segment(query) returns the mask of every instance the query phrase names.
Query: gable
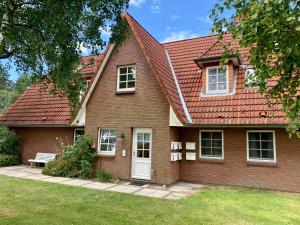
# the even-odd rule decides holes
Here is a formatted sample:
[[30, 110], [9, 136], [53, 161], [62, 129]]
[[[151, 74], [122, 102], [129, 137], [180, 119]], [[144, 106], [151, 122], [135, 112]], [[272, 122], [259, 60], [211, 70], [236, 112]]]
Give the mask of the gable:
[[[120, 126], [121, 123], [125, 126], [141, 126], [140, 123], [145, 124], [141, 127], [150, 127], [156, 123], [160, 123], [168, 125], [169, 119], [169, 104], [141, 49], [138, 44], [134, 36], [130, 34], [127, 40], [120, 46], [116, 49], [113, 50], [102, 72], [86, 105], [86, 126], [89, 130], [96, 123], [100, 124], [105, 127], [105, 124], [110, 127]], [[120, 93], [117, 89], [118, 71], [118, 67], [128, 65], [136, 65], [136, 88], [134, 92], [126, 93]]]

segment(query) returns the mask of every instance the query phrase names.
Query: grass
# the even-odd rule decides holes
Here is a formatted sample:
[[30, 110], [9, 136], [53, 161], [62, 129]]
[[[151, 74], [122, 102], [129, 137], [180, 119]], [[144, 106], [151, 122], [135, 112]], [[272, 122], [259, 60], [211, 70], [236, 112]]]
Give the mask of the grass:
[[141, 197], [132, 195], [111, 192], [91, 190], [83, 188], [62, 185], [2, 176], [0, 174], [0, 224], [24, 224], [28, 225], [57, 224], [61, 225], [68, 224], [122, 224], [131, 225], [135, 224], [148, 225], [164, 224], [174, 225], [203, 224], [233, 224], [237, 225], [256, 224], [300, 224], [300, 195], [284, 194], [254, 189], [226, 188], [206, 188], [201, 192], [183, 200], [175, 201]]

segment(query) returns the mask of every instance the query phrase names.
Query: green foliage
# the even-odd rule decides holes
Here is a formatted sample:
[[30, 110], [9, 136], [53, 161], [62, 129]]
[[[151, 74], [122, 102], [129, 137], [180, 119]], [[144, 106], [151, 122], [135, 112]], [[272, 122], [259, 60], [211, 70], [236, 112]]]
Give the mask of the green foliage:
[[9, 75], [7, 70], [4, 66], [0, 64], [0, 90], [10, 90], [12, 86], [12, 83], [10, 79], [9, 80]]
[[20, 156], [20, 140], [16, 133], [12, 131], [9, 131], [6, 127], [2, 126], [0, 126], [0, 154], [2, 154], [11, 155], [17, 157], [18, 160]]
[[[101, 34], [107, 25], [111, 26], [114, 33], [119, 34], [123, 32], [118, 32], [119, 28], [116, 24], [116, 21], [120, 21], [121, 14], [128, 6], [129, 0], [108, 0], [104, 1], [94, 0], [86, 0], [82, 1], [76, 0], [66, 0], [62, 1], [58, 0], [37, 0], [33, 1], [1, 1], [0, 6], [0, 60], [7, 59], [15, 65], [18, 71], [23, 71], [35, 77], [40, 77], [50, 73], [52, 81], [55, 83], [54, 89], [61, 90], [69, 97], [72, 108], [75, 108], [79, 101], [79, 93], [83, 84], [78, 81], [79, 75], [75, 72], [82, 52], [81, 48], [88, 48], [93, 54], [97, 54], [101, 52], [107, 43], [101, 39]], [[117, 36], [113, 34], [115, 41], [119, 40]]]
[[23, 93], [28, 86], [32, 83], [32, 78], [28, 75], [21, 75], [17, 80], [15, 83], [9, 79], [9, 75], [7, 69], [0, 64], [0, 114], [5, 111], [5, 109], [9, 106], [16, 100], [19, 95]]
[[63, 147], [63, 152], [62, 157], [56, 160], [49, 162], [43, 169], [42, 173], [46, 175], [56, 176], [69, 177], [79, 177], [85, 179], [92, 178], [94, 174], [92, 164], [96, 155], [96, 151], [92, 147], [94, 140], [90, 137], [82, 136], [78, 136], [78, 137], [74, 144]]
[[77, 176], [79, 172], [78, 172], [77, 168], [71, 161], [62, 159], [58, 159], [53, 161], [48, 162], [42, 170], [42, 174], [47, 175], [53, 176], [68, 177], [75, 177]]
[[4, 90], [0, 90], [0, 114], [5, 111], [5, 109], [9, 106], [17, 99], [18, 95], [18, 93], [14, 91]]
[[92, 163], [85, 160], [82, 160], [80, 166], [79, 177], [80, 177], [84, 179], [88, 179], [93, 177], [94, 176], [94, 172], [93, 168]]
[[96, 151], [92, 146], [94, 142], [94, 141], [91, 137], [87, 136], [78, 136], [74, 144], [70, 145], [64, 147], [63, 151], [62, 158], [71, 162], [77, 169], [79, 171], [78, 176], [85, 179], [90, 178], [93, 176], [93, 169], [92, 164], [96, 156]]
[[97, 179], [101, 182], [109, 182], [113, 179], [113, 175], [107, 171], [103, 170], [101, 170], [97, 172]]
[[[249, 63], [256, 68], [255, 77], [261, 92], [266, 94], [269, 99], [277, 101], [283, 105], [283, 110], [291, 123], [288, 128], [291, 133], [296, 133], [300, 138], [300, 116], [300, 98], [299, 94], [300, 78], [299, 74], [300, 70], [300, 27], [299, 23], [300, 13], [300, 1], [296, 0], [220, 0], [211, 12], [211, 17], [214, 21], [214, 25], [213, 32], [219, 33], [221, 40], [225, 31], [231, 33], [234, 39], [238, 41], [242, 47], [248, 47], [250, 51]], [[276, 86], [269, 86], [269, 80], [277, 79]], [[232, 13], [231, 17], [228, 17], [228, 12]]]
[[4, 167], [18, 165], [19, 163], [19, 157], [13, 155], [1, 154], [0, 155], [0, 167]]
[[32, 78], [28, 75], [26, 74], [22, 74], [24, 75], [19, 76], [14, 85], [14, 89], [16, 93], [17, 92], [20, 96], [27, 88], [28, 87], [33, 83], [33, 82]]

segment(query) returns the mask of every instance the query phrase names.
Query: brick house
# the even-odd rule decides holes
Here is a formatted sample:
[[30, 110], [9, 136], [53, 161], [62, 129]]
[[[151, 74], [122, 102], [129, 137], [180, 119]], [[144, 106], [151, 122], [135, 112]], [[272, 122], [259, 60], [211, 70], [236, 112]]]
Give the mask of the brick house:
[[[75, 119], [70, 117], [68, 102], [64, 97], [50, 96], [46, 93], [39, 93], [39, 87], [31, 86], [1, 117], [0, 121], [16, 131], [22, 137], [23, 145], [22, 158], [24, 162], [39, 152], [58, 152], [58, 136], [66, 143], [72, 143], [75, 133], [84, 133], [92, 136], [95, 140], [98, 154], [95, 163], [95, 170], [105, 169], [122, 179], [140, 179], [162, 184], [170, 184], [179, 180], [216, 184], [256, 187], [296, 192], [300, 192], [300, 140], [294, 137], [289, 139], [285, 127], [288, 122], [281, 111], [281, 106], [275, 103], [269, 107], [265, 98], [251, 82], [252, 67], [247, 61], [249, 50], [240, 48], [228, 34], [221, 43], [214, 35], [166, 43], [159, 43], [135, 20], [128, 13], [123, 16], [129, 26], [129, 35], [125, 42], [117, 48], [113, 45], [108, 46], [106, 52], [97, 58], [94, 65], [88, 64], [80, 70], [91, 82]], [[230, 47], [239, 49], [240, 55], [232, 54], [227, 66], [220, 66], [221, 56], [221, 45], [230, 42]]]

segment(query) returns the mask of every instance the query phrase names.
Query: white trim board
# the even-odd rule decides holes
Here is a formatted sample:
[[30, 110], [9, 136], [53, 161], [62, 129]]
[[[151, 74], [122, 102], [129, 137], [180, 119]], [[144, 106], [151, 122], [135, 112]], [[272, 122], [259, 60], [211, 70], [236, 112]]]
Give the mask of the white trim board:
[[188, 123], [192, 124], [192, 119], [190, 115], [186, 104], [183, 96], [177, 79], [172, 63], [168, 52], [166, 48], [165, 51], [168, 61], [173, 77], [175, 82], [176, 86], [180, 99], [182, 106], [184, 110], [185, 115], [188, 121]]
[[[86, 105], [97, 83], [106, 65], [111, 54], [113, 50], [115, 45], [113, 44], [111, 44], [106, 54], [105, 55], [104, 59], [91, 85], [85, 97], [80, 109], [71, 125], [77, 125], [77, 121], [81, 121], [82, 124], [79, 124], [83, 126], [85, 125], [85, 117]], [[82, 115], [84, 115], [84, 118], [82, 118]]]

